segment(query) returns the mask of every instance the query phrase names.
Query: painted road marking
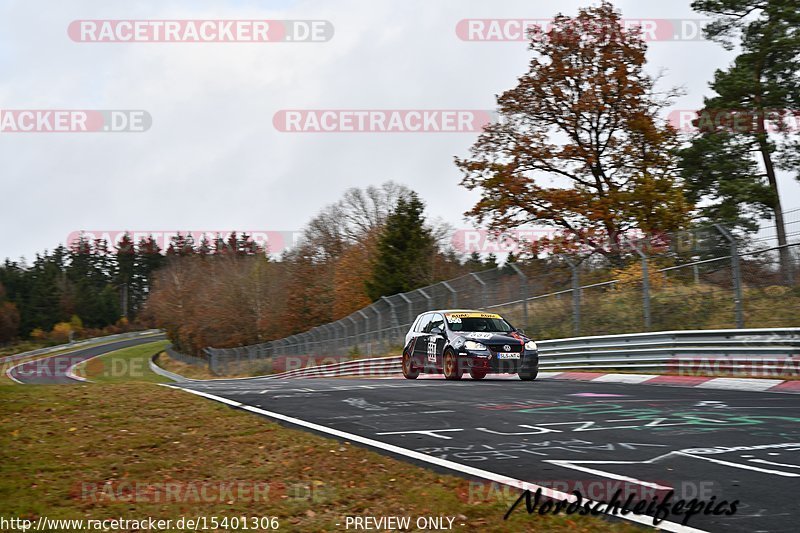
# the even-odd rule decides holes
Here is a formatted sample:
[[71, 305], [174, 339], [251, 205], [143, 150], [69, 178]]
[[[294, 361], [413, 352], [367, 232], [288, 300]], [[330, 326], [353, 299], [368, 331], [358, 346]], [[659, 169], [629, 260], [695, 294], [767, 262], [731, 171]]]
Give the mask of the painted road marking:
[[621, 383], [638, 384], [647, 381], [653, 378], [653, 375], [634, 374], [605, 374], [590, 381], [597, 382]]
[[726, 389], [761, 392], [780, 384], [782, 380], [744, 378], [713, 378], [706, 382], [696, 386], [696, 388]]
[[423, 430], [405, 431], [389, 432], [375, 433], [378, 435], [392, 435], [415, 434], [421, 434], [437, 438], [448, 440], [452, 440], [452, 437], [444, 435], [439, 435], [436, 433], [447, 432], [458, 432], [465, 431], [462, 429], [443, 429], [439, 430]]
[[[426, 454], [369, 438], [339, 430], [311, 422], [240, 403], [226, 398], [199, 391], [167, 384], [160, 385], [181, 390], [217, 401], [271, 418], [279, 420], [322, 433], [328, 434], [343, 439], [380, 449], [387, 452], [407, 457], [419, 461], [450, 469], [466, 475], [482, 478], [519, 489], [534, 492], [541, 490], [544, 497], [572, 502], [577, 500], [575, 495], [566, 493], [543, 486], [521, 480], [508, 477], [486, 470], [476, 468]], [[660, 523], [658, 527], [663, 530], [679, 533], [708, 533], [707, 531], [665, 520]], [[645, 515], [636, 515], [632, 513], [626, 516], [614, 514], [616, 517], [653, 528], [652, 517]], [[591, 505], [595, 503], [591, 500], [583, 499]]]

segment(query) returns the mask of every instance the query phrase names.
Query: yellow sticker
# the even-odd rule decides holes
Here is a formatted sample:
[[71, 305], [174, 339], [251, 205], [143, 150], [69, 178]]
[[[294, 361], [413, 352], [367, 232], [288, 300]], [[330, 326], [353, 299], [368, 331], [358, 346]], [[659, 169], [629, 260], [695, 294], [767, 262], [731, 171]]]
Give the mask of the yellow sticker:
[[500, 315], [491, 313], [473, 312], [459, 312], [455, 313], [446, 313], [445, 315], [449, 322], [453, 318], [461, 319], [462, 318], [478, 318], [499, 319], [503, 318]]

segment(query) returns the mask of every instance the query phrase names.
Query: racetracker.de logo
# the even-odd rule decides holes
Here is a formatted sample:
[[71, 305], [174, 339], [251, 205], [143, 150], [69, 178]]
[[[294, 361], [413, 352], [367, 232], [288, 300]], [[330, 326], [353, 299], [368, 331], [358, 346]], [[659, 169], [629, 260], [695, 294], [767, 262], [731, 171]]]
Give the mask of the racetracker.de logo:
[[[486, 41], [491, 42], [526, 41], [531, 38], [530, 31], [534, 30], [539, 38], [548, 34], [553, 26], [553, 19], [462, 19], [456, 25], [456, 34], [462, 41]], [[638, 28], [645, 41], [700, 41], [704, 40], [702, 28], [710, 21], [702, 19], [622, 19], [620, 25], [621, 29], [627, 32]], [[595, 27], [587, 27], [585, 31], [596, 34], [601, 33], [601, 28]]]
[[152, 124], [152, 117], [147, 111], [139, 110], [60, 110], [50, 109], [22, 110], [0, 109], [0, 133], [81, 133], [104, 132], [143, 132], [149, 130]]
[[678, 131], [686, 133], [734, 133], [741, 134], [790, 132], [795, 133], [800, 131], [800, 110], [784, 109], [715, 109], [711, 110], [674, 110], [669, 113], [668, 118], [669, 123]]
[[68, 27], [67, 34], [74, 42], [160, 43], [183, 42], [192, 43], [229, 42], [255, 43], [278, 42], [326, 42], [332, 39], [334, 32], [333, 24], [326, 20], [242, 20], [198, 19], [196, 20], [74, 20]]
[[483, 127], [494, 121], [493, 112], [486, 110], [356, 110], [330, 109], [328, 110], [280, 110], [273, 116], [273, 125], [279, 132], [302, 133], [444, 133], [483, 132]]
[[205, 240], [213, 247], [230, 245], [231, 238], [242, 240], [246, 236], [248, 241], [267, 251], [272, 254], [280, 253], [295, 246], [303, 236], [301, 231], [250, 230], [242, 231], [218, 230], [183, 231], [169, 230], [110, 230], [83, 230], [70, 232], [66, 238], [67, 245], [73, 245], [82, 240], [86, 242], [105, 241], [109, 246], [105, 248], [90, 247], [85, 249], [85, 253], [115, 253], [127, 235], [137, 247], [144, 240], [152, 239], [160, 251], [166, 250], [176, 238], [181, 238], [196, 248]]

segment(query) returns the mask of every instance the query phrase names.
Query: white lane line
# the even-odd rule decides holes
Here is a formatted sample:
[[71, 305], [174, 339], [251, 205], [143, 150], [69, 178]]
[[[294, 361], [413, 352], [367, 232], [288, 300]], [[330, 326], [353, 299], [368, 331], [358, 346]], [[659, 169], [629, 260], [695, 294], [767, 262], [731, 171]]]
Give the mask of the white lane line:
[[[210, 394], [169, 384], [158, 384], [163, 386], [182, 390], [191, 394], [195, 394], [258, 414], [354, 442], [380, 449], [392, 453], [459, 472], [466, 475], [478, 477], [513, 487], [522, 490], [534, 492], [541, 490], [544, 497], [572, 502], [577, 500], [576, 495], [566, 493], [525, 481], [508, 477], [489, 471], [457, 463], [401, 447], [303, 420], [278, 413], [273, 412]], [[708, 533], [707, 531], [664, 520], [657, 527], [663, 530], [679, 533]], [[652, 517], [645, 515], [636, 515], [632, 514], [625, 516], [614, 514], [616, 517], [654, 528]], [[595, 502], [585, 499], [591, 505]]]
[[675, 454], [704, 460], [727, 466], [748, 470], [756, 471], [764, 473], [773, 474], [785, 477], [800, 477], [800, 474], [760, 468], [740, 463], [736, 463], [712, 458], [704, 455], [684, 453], [680, 451], [676, 451]]
[[779, 466], [791, 468], [800, 468], [800, 465], [798, 465], [768, 461], [763, 459], [749, 459], [749, 462], [764, 464], [775, 466]]
[[31, 362], [32, 361], [28, 361], [28, 362], [19, 364], [11, 367], [6, 370], [6, 376], [13, 381], [19, 384], [23, 384], [25, 383], [15, 378], [12, 373], [15, 368], [19, 367]]
[[696, 388], [704, 388], [749, 391], [754, 391], [758, 392], [767, 390], [783, 382], [782, 380], [745, 378], [714, 378], [695, 387]]
[[605, 374], [597, 378], [591, 380], [591, 382], [601, 382], [618, 383], [637, 384], [650, 380], [657, 376], [653, 375], [637, 374], [617, 374], [611, 373], [609, 374]]
[[620, 464], [620, 461], [581, 461], [547, 460], [546, 462], [560, 466], [584, 472], [598, 476], [637, 484], [658, 490], [672, 490], [672, 487], [664, 486], [630, 477], [610, 472], [578, 465], [577, 463], [584, 464]]

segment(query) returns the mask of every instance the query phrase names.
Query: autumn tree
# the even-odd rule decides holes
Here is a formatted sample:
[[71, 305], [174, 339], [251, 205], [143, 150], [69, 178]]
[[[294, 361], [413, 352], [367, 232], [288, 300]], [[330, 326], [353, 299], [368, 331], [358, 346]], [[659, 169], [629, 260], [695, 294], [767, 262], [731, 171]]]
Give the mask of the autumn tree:
[[333, 283], [334, 296], [333, 309], [333, 318], [338, 319], [346, 316], [370, 304], [371, 300], [365, 285], [365, 280], [371, 276], [371, 265], [375, 258], [379, 228], [371, 230], [355, 243], [346, 247], [336, 262]]
[[4, 286], [0, 282], [0, 344], [8, 342], [16, 338], [19, 332], [20, 320], [20, 316], [15, 304], [6, 300], [6, 292]]
[[622, 236], [633, 228], [646, 232], [679, 230], [685, 224], [690, 207], [683, 195], [674, 153], [678, 143], [676, 131], [658, 117], [671, 95], [661, 96], [654, 90], [655, 80], [644, 71], [647, 47], [638, 29], [623, 30], [620, 13], [605, 1], [598, 7], [581, 9], [576, 17], [557, 15], [549, 31], [532, 30], [529, 49], [534, 53], [527, 72], [519, 79], [517, 86], [498, 97], [500, 121], [487, 126], [471, 150], [471, 157], [455, 160], [463, 175], [462, 186], [482, 193], [479, 202], [466, 214], [497, 232], [532, 223], [558, 228], [564, 238], [580, 243], [610, 258], [619, 259]]

